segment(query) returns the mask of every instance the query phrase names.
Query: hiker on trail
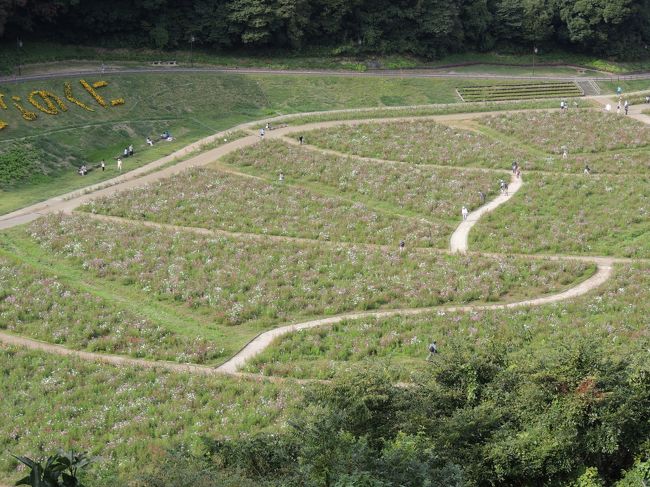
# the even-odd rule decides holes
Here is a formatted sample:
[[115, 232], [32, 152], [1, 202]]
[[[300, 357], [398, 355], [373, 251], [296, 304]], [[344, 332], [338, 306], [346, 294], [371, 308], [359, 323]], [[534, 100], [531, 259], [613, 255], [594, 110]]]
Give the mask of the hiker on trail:
[[117, 159], [117, 165], [118, 171], [120, 171], [121, 173], [122, 167], [122, 160], [119, 156]]
[[284, 181], [284, 175], [282, 171], [279, 174], [279, 181], [282, 182]]
[[627, 100], [625, 100], [624, 107], [625, 115], [628, 115], [629, 105]]
[[129, 153], [128, 147], [124, 149], [123, 154], [123, 155], [125, 158], [128, 157]]
[[265, 126], [266, 131], [267, 130], [270, 130], [270, 124], [267, 122]]
[[517, 179], [519, 179], [521, 175], [521, 171], [520, 167], [517, 167], [516, 173], [515, 174]]
[[400, 252], [404, 252], [403, 251], [405, 247], [405, 243], [402, 239], [402, 241], [400, 241], [399, 246]]
[[512, 164], [512, 173], [515, 174], [518, 167], [518, 164], [515, 160]]
[[620, 104], [621, 103], [617, 104], [617, 115], [620, 115], [621, 108]]
[[265, 133], [265, 129], [263, 128], [261, 128], [259, 132], [259, 136], [262, 138], [264, 138]]
[[105, 170], [105, 161], [102, 159], [100, 163], [102, 171], [103, 173]]
[[589, 175], [591, 173], [591, 169], [590, 169], [589, 165], [586, 164], [584, 169], [584, 173], [585, 175]]
[[611, 104], [606, 104], [605, 109], [608, 112], [612, 111], [611, 110]]
[[299, 136], [299, 144], [302, 145], [304, 144], [304, 136], [300, 135], [302, 136]]
[[153, 146], [153, 142], [151, 138], [150, 137], [146, 137], [146, 142], [149, 146]]
[[482, 204], [485, 203], [486, 199], [486, 195], [483, 191], [479, 191], [479, 194], [480, 200]]
[[645, 99], [646, 104], [649, 104], [650, 102], [650, 96], [646, 96]]
[[433, 341], [430, 345], [429, 343], [428, 351], [429, 349], [429, 354], [426, 360], [429, 361], [434, 355], [438, 353], [437, 345], [435, 341]]
[[129, 144], [128, 150], [129, 156], [133, 156], [134, 154], [134, 149], [132, 143], [130, 146]]
[[466, 206], [463, 206], [461, 211], [463, 220], [467, 220], [468, 214], [469, 214], [468, 210]]
[[568, 148], [565, 146], [563, 146], [562, 149], [563, 152], [562, 157], [563, 159], [567, 159], [568, 157]]
[[500, 187], [501, 193], [506, 195], [507, 197], [508, 195], [508, 185], [504, 180], [500, 180]]

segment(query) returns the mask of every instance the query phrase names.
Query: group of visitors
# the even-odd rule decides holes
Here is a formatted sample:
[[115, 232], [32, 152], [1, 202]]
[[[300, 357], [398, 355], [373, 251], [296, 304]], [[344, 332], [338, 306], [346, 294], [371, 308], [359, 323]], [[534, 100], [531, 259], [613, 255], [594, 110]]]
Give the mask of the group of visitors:
[[[123, 165], [123, 159], [134, 156], [134, 148], [133, 144], [131, 144], [121, 152], [120, 156], [116, 157], [117, 166], [117, 170], [121, 172]], [[78, 175], [84, 176], [94, 168], [84, 163], [83, 165], [78, 168]], [[169, 131], [165, 130], [160, 136], [160, 140], [173, 141], [173, 137]], [[149, 146], [153, 146], [154, 142], [150, 136], [146, 136], [146, 144]], [[105, 162], [102, 158], [98, 167], [104, 172], [106, 168]]]

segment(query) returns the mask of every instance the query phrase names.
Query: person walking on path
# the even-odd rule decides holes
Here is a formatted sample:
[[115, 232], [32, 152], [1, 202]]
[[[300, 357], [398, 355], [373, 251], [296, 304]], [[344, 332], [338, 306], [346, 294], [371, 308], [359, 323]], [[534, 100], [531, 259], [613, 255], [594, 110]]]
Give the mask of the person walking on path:
[[588, 164], [586, 164], [584, 169], [584, 173], [585, 175], [589, 175], [591, 173], [591, 169]]
[[562, 146], [562, 150], [563, 152], [562, 157], [563, 159], [567, 159], [568, 157], [568, 148], [566, 146]]
[[263, 139], [265, 134], [265, 129], [263, 128], [261, 128], [259, 132], [259, 136]]
[[479, 195], [481, 204], [484, 204], [486, 200], [486, 195], [483, 191], [479, 191]]
[[512, 173], [515, 174], [517, 170], [518, 166], [519, 167], [517, 162], [515, 160], [512, 164]]
[[132, 144], [128, 147], [129, 156], [133, 156], [134, 154], [134, 148]]
[[284, 175], [282, 171], [279, 174], [279, 182], [283, 182], [284, 180]]
[[521, 171], [520, 167], [517, 167], [517, 169], [515, 173], [517, 179], [519, 179], [521, 175]]
[[433, 356], [438, 353], [438, 351], [436, 341], [432, 341], [432, 343], [430, 343], [428, 348], [429, 352], [429, 356], [428, 354], [426, 361], [430, 361]]
[[105, 161], [102, 159], [100, 163], [102, 171], [103, 173], [105, 170]]
[[504, 180], [500, 180], [500, 187], [501, 193], [507, 196], [508, 196], [508, 185]]
[[302, 145], [304, 144], [304, 136], [300, 135], [299, 138], [299, 144]]
[[467, 219], [469, 212], [466, 206], [463, 206], [461, 211], [463, 220], [467, 220]]
[[402, 239], [402, 241], [400, 241], [399, 245], [399, 249], [400, 253], [403, 252], [403, 251], [405, 247], [405, 243]]
[[624, 107], [625, 116], [626, 115], [628, 115], [629, 105], [627, 100], [625, 100]]
[[122, 160], [119, 156], [117, 159], [117, 165], [118, 171], [122, 172]]

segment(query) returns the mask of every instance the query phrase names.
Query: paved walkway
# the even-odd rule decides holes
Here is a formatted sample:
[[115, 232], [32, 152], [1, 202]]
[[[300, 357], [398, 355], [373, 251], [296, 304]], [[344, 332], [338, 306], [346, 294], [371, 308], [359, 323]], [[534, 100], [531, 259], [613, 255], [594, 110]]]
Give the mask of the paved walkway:
[[[525, 306], [537, 306], [574, 298], [582, 295], [602, 285], [611, 276], [613, 263], [629, 260], [582, 256], [550, 256], [536, 255], [529, 258], [577, 259], [593, 262], [597, 265], [597, 273], [578, 285], [559, 293], [516, 302], [459, 306], [445, 306], [348, 313], [326, 318], [291, 324], [273, 329], [258, 335], [229, 360], [219, 367], [214, 367], [137, 359], [129, 357], [72, 350], [61, 346], [0, 332], [0, 341], [6, 343], [68, 356], [120, 365], [151, 367], [196, 374], [235, 374], [242, 377], [252, 376], [237, 372], [248, 360], [268, 347], [277, 337], [294, 331], [333, 324], [346, 320], [371, 317], [379, 318], [400, 315], [408, 316], [435, 311], [466, 312], [477, 310], [504, 309]], [[156, 170], [178, 158], [200, 149], [202, 145], [222, 139], [226, 132], [221, 132], [191, 145], [178, 152], [109, 181], [55, 198], [0, 217], [0, 229], [13, 227], [33, 220], [42, 215], [55, 212], [71, 212], [79, 206], [101, 196], [108, 196], [123, 190], [134, 188], [177, 174], [189, 168], [206, 165], [231, 152], [261, 142], [260, 136], [252, 134], [199, 154], [174, 165]], [[312, 130], [344, 125], [354, 126], [365, 123], [380, 123], [428, 119], [443, 123], [511, 112], [480, 112], [416, 117], [403, 117], [319, 122], [300, 126], [289, 126], [267, 131], [265, 139], [280, 139], [296, 143], [290, 136]], [[441, 252], [468, 252], [468, 234], [474, 224], [486, 213], [493, 210], [513, 197], [523, 184], [522, 179], [512, 178], [508, 195], [501, 195], [472, 212], [465, 221], [461, 221], [451, 238], [449, 250], [437, 250]], [[152, 222], [130, 222], [140, 225], [206, 234], [243, 235], [217, 230], [183, 227]], [[247, 235], [252, 238], [270, 238], [280, 241], [305, 241], [309, 239], [274, 236]], [[251, 122], [228, 130], [253, 130], [264, 122]], [[115, 217], [92, 215], [93, 218], [112, 221], [125, 221]], [[322, 150], [326, 153], [345, 156], [349, 155], [334, 151]], [[310, 146], [306, 147], [311, 150], [321, 150]], [[362, 158], [369, 161], [379, 161], [371, 158]]]

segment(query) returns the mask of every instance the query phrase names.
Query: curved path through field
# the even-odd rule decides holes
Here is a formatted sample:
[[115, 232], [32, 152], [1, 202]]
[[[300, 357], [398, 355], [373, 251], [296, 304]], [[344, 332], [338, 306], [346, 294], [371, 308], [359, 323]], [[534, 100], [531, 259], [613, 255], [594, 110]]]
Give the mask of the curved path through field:
[[[537, 306], [562, 301], [580, 296], [602, 285], [611, 276], [613, 263], [628, 260], [599, 257], [577, 256], [543, 256], [533, 255], [529, 258], [571, 259], [585, 260], [596, 264], [597, 270], [594, 275], [577, 285], [562, 292], [516, 302], [457, 306], [444, 306], [346, 313], [335, 316], [286, 325], [262, 333], [253, 339], [235, 355], [219, 367], [215, 367], [138, 359], [122, 356], [73, 350], [61, 346], [0, 332], [0, 342], [58, 354], [114, 364], [145, 367], [156, 367], [179, 372], [198, 374], [235, 374], [240, 376], [262, 378], [253, 374], [244, 374], [237, 372], [246, 362], [266, 348], [278, 337], [294, 331], [338, 323], [345, 320], [373, 317], [378, 318], [400, 315], [415, 315], [433, 311], [466, 312], [477, 310], [504, 309], [526, 306]], [[0, 217], [0, 230], [29, 222], [45, 214], [57, 212], [71, 212], [77, 207], [98, 197], [111, 195], [123, 190], [138, 187], [176, 174], [189, 168], [206, 165], [231, 152], [261, 142], [257, 134], [243, 137], [197, 155], [171, 166], [166, 166], [176, 158], [186, 156], [206, 144], [221, 140], [227, 132], [221, 132], [187, 147], [178, 152], [109, 181], [55, 198]], [[332, 121], [285, 127], [267, 132], [266, 139], [285, 139], [289, 135], [311, 130], [343, 125], [419, 120], [432, 120], [440, 122], [469, 119], [508, 112], [479, 112], [447, 115]], [[512, 177], [508, 195], [502, 194], [470, 213], [466, 221], [461, 221], [451, 238], [449, 250], [436, 250], [440, 252], [467, 252], [469, 231], [483, 215], [503, 204], [513, 197], [523, 184], [521, 179]], [[202, 233], [207, 232], [220, 233], [214, 230], [180, 227], [149, 222], [134, 222], [142, 225], [165, 227]], [[229, 130], [251, 130], [260, 126], [260, 122], [251, 122]], [[120, 220], [114, 217], [94, 216], [99, 219]], [[288, 237], [268, 237], [286, 241]], [[503, 170], [490, 170], [502, 174], [509, 171]]]

